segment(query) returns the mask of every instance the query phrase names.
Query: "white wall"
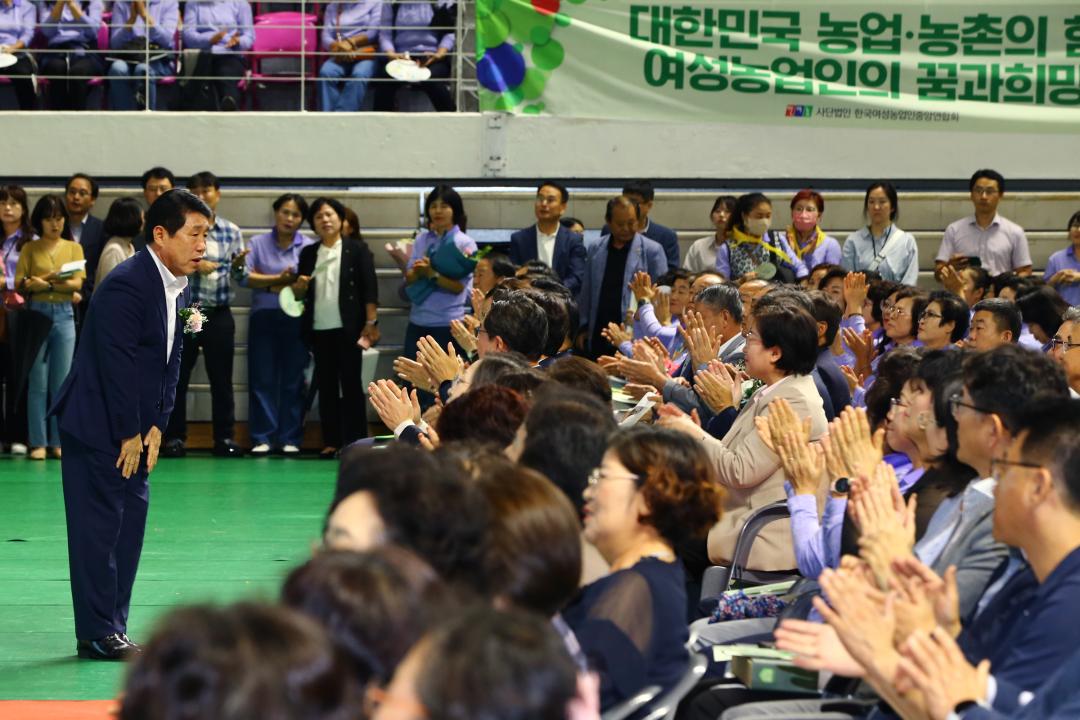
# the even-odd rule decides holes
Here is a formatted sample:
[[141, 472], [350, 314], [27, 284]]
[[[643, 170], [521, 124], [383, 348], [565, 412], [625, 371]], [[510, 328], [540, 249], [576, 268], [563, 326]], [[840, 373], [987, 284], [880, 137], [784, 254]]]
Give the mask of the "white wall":
[[703, 179], [864, 178], [967, 178], [975, 167], [994, 166], [1011, 179], [1075, 178], [1075, 158], [1080, 156], [1080, 134], [964, 134], [922, 131], [830, 130], [783, 126], [611, 121], [490, 115], [275, 113], [21, 113], [0, 112], [0, 137], [4, 141], [0, 173], [9, 178], [65, 176], [78, 168], [102, 176], [137, 176], [150, 166], [163, 164], [182, 176], [208, 167], [228, 177], [432, 180], [436, 178], [614, 178], [635, 177]]

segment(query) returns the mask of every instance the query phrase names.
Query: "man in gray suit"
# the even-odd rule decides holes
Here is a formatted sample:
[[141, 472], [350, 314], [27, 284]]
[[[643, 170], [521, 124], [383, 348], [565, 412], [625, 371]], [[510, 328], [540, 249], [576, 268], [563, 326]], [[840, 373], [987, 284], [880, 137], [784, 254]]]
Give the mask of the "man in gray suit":
[[993, 459], [1003, 457], [1013, 441], [1019, 415], [1027, 405], [1047, 399], [1068, 397], [1068, 388], [1061, 370], [1046, 356], [1015, 345], [1007, 345], [969, 357], [965, 362], [963, 391], [950, 400], [958, 426], [958, 459], [974, 468], [982, 479], [973, 481], [955, 501], [942, 503], [928, 525], [926, 533], [914, 548], [916, 557], [942, 575], [951, 564], [956, 566], [962, 618], [974, 609], [994, 571], [1007, 554], [1007, 548], [993, 539], [992, 530], [994, 500], [990, 466]]

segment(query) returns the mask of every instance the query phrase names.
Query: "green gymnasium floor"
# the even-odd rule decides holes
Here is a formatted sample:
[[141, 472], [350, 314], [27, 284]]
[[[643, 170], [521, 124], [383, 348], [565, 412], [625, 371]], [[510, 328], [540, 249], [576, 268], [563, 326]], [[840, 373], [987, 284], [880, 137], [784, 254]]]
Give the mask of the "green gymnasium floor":
[[[337, 464], [313, 459], [219, 459], [208, 456], [163, 460], [151, 476], [151, 500], [144, 547], [130, 614], [129, 635], [137, 641], [146, 640], [156, 618], [176, 605], [207, 601], [221, 603], [244, 599], [273, 599], [286, 572], [309, 556], [333, 490]], [[65, 524], [59, 461], [36, 462], [0, 455], [0, 699], [106, 699], [115, 697], [123, 680], [123, 664], [76, 660], [73, 618], [68, 577]]]

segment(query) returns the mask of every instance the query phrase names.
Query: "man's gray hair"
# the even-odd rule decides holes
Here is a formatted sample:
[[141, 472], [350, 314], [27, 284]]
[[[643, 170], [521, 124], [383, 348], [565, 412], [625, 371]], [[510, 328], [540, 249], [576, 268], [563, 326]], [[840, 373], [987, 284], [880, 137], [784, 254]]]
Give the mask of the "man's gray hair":
[[1062, 317], [1062, 322], [1071, 322], [1075, 323], [1080, 322], [1080, 306], [1072, 306], [1065, 311]]
[[703, 288], [694, 299], [695, 305], [699, 307], [704, 306], [715, 312], [728, 311], [736, 323], [741, 323], [743, 319], [743, 305], [737, 287], [727, 283], [723, 283]]

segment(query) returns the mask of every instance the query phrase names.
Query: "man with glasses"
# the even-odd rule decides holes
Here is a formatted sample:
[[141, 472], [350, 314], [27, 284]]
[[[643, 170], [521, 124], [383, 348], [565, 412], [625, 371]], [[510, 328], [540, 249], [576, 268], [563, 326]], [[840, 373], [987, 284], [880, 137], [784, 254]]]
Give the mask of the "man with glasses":
[[1073, 307], [1066, 311], [1057, 332], [1050, 342], [1050, 348], [1048, 355], [1064, 369], [1070, 388], [1070, 392], [1074, 398], [1080, 398], [1080, 307]]
[[102, 220], [90, 214], [99, 193], [98, 183], [91, 177], [83, 173], [76, 173], [68, 179], [65, 188], [65, 205], [68, 213], [72, 238], [82, 246], [85, 259], [87, 276], [81, 292], [80, 318], [87, 310], [99, 259], [105, 240]]
[[980, 169], [974, 173], [968, 183], [975, 214], [955, 221], [946, 228], [936, 259], [935, 273], [940, 277], [940, 271], [947, 263], [957, 270], [967, 266], [974, 257], [993, 276], [1013, 271], [1020, 275], [1029, 275], [1032, 270], [1032, 261], [1024, 228], [996, 213], [998, 205], [1005, 192], [1005, 180], [998, 172], [988, 169]]

